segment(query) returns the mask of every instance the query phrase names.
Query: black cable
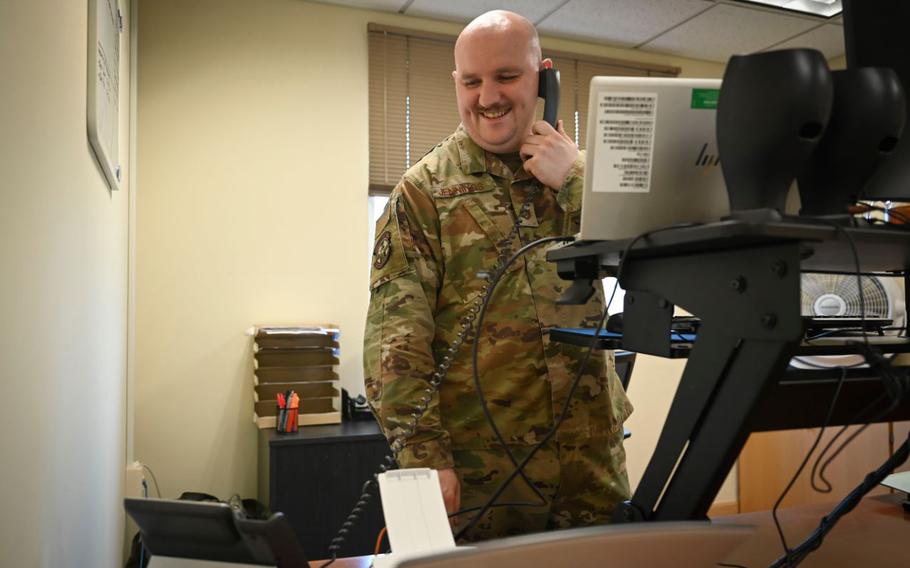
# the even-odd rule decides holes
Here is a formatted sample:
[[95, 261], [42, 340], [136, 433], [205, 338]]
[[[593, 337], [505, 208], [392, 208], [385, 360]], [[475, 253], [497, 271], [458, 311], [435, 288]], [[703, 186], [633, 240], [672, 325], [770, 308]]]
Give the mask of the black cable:
[[[847, 373], [846, 368], [842, 368], [842, 375], [827, 413], [824, 425], [803, 460], [796, 473], [777, 500], [772, 510], [772, 514], [784, 551], [784, 558], [788, 567], [790, 566], [792, 552], [787, 543], [777, 515], [777, 509], [805, 467], [819, 443], [823, 433], [830, 421], [839, 394]], [[795, 220], [801, 222], [809, 221], [832, 226], [836, 233], [839, 232], [846, 236], [853, 255], [860, 305], [860, 328], [865, 330], [866, 313], [859, 253], [852, 235], [840, 225], [826, 219], [785, 216], [785, 219]], [[868, 346], [868, 337], [863, 333], [863, 339]]]
[[889, 474], [906, 461], [910, 452], [910, 437], [908, 437], [898, 449], [878, 468], [864, 477], [863, 481], [835, 506], [831, 513], [823, 518], [813, 533], [794, 549], [790, 555], [780, 558], [771, 564], [771, 568], [777, 568], [785, 566], [796, 566], [810, 553], [820, 547], [825, 537], [842, 517], [854, 509], [861, 500], [863, 496], [873, 489]]
[[605, 309], [594, 334], [591, 346], [588, 350], [579, 369], [578, 373], [572, 383], [565, 403], [561, 411], [560, 416], [554, 425], [531, 450], [493, 494], [481, 508], [479, 513], [470, 520], [455, 536], [456, 541], [469, 531], [492, 506], [505, 489], [543, 445], [550, 440], [566, 417], [569, 403], [583, 375], [586, 366], [608, 314], [607, 308]]
[[[843, 427], [825, 448], [826, 451], [819, 455], [812, 472], [813, 476], [818, 469], [818, 479], [828, 487], [822, 487], [816, 486], [814, 476], [811, 480], [813, 489], [821, 493], [829, 493], [833, 490], [830, 481], [826, 478], [825, 473], [831, 464], [850, 443], [867, 429], [871, 424], [879, 421], [897, 407], [899, 400], [894, 402], [851, 434], [821, 465], [819, 469], [819, 464], [836, 439], [852, 425], [855, 421]], [[869, 407], [876, 405], [884, 399], [886, 395], [882, 395], [877, 399]]]
[[[860, 315], [861, 329], [865, 330], [866, 313], [865, 310], [865, 299], [863, 288], [862, 275], [858, 251], [853, 236], [840, 225], [829, 220], [816, 218], [805, 218], [795, 217], [796, 220], [810, 221], [828, 225], [834, 227], [836, 232], [840, 232], [846, 236], [852, 252], [860, 304]], [[836, 439], [846, 430], [847, 426], [844, 426], [832, 439], [819, 455], [813, 466], [810, 476], [810, 483], [814, 490], [820, 491], [815, 482], [815, 476], [818, 465], [821, 460]], [[867, 333], [862, 333], [862, 337], [865, 347], [870, 350]], [[821, 478], [828, 486], [827, 491], [820, 492], [830, 492], [831, 486], [827, 479]]]
[[[551, 242], [568, 242], [573, 241], [574, 237], [566, 236], [543, 237], [524, 246], [514, 253], [490, 279], [490, 292], [485, 296], [479, 311], [471, 351], [472, 377], [476, 393], [485, 417], [492, 430], [497, 441], [502, 447], [512, 464], [513, 468], [518, 468], [518, 463], [497, 425], [493, 417], [481, 385], [478, 370], [478, 358], [480, 339], [487, 308], [495, 293], [496, 287], [510, 266], [517, 260], [538, 246]], [[521, 475], [524, 480], [542, 502], [534, 506], [540, 507], [547, 506], [550, 502], [522, 470]]]
[[139, 462], [142, 468], [146, 470], [150, 475], [154, 483], [156, 491], [158, 498], [161, 498], [162, 496], [158, 482], [154, 473], [151, 468], [147, 465], [141, 462]]
[[[828, 516], [824, 517], [815, 531], [793, 550], [789, 549], [775, 514], [775, 520], [784, 548], [784, 555], [771, 565], [776, 568], [783, 566], [789, 567], [798, 565], [806, 556], [820, 546], [824, 537], [834, 526], [841, 517], [853, 509], [863, 496], [867, 493], [889, 472], [906, 459], [910, 448], [909, 439], [877, 470], [866, 476], [862, 483], [843, 499]], [[903, 381], [893, 375], [889, 361], [873, 350], [869, 343], [867, 334], [863, 333], [863, 343], [857, 343], [861, 348], [868, 364], [877, 371], [886, 391], [885, 396], [892, 397], [892, 404], [884, 412], [880, 413], [876, 419], [883, 417], [897, 405], [908, 389], [906, 375]], [[862, 275], [858, 251], [853, 236], [840, 225], [824, 219], [797, 218], [797, 220], [824, 223], [832, 226], [846, 236], [852, 252], [859, 292], [861, 329], [865, 329], [865, 300], [862, 287]], [[829, 460], [822, 467], [822, 475], [826, 466], [861, 432], [867, 427], [868, 422], [843, 443]], [[822, 452], [813, 467], [812, 477], [813, 489], [815, 470], [821, 458], [834, 442], [847, 428], [843, 427]], [[820, 441], [824, 427], [800, 467], [800, 473]], [[882, 400], [881, 396], [861, 411], [860, 415], [864, 414]], [[835, 401], [846, 374], [846, 369], [842, 369], [842, 377], [835, 395]], [[834, 406], [833, 402], [825, 422], [829, 422]], [[790, 487], [789, 484], [783, 495], [778, 500], [779, 504]]]
[[[896, 407], [910, 392], [910, 383], [906, 374], [899, 374], [891, 365], [891, 360], [874, 350], [869, 345], [855, 344], [862, 350], [863, 354], [870, 365], [878, 374], [885, 388], [885, 392], [861, 410], [857, 415], [838, 431], [825, 447], [813, 466], [810, 481], [813, 489], [821, 493], [829, 493], [832, 489], [832, 485], [825, 476], [826, 469], [842, 451], [871, 424], [879, 421], [893, 411]], [[850, 425], [865, 422], [863, 426], [850, 435], [823, 464], [822, 461], [829, 450]], [[886, 398], [891, 398], [891, 404], [873, 418], [866, 420], [864, 416]], [[816, 471], [819, 479], [825, 486], [816, 485]]]
[[[378, 485], [378, 476], [398, 466], [398, 457], [405, 447], [408, 440], [416, 434], [420, 419], [424, 416], [454, 360], [471, 331], [478, 312], [480, 303], [493, 293], [493, 288], [488, 284], [483, 286], [481, 296], [475, 299], [473, 304], [461, 321], [461, 329], [441, 360], [437, 363], [434, 371], [427, 380], [428, 384], [423, 396], [417, 402], [407, 422], [400, 425], [401, 432], [390, 441], [391, 455], [384, 458], [384, 463], [380, 464], [379, 471], [364, 483], [359, 499], [331, 542], [328, 548], [331, 558], [322, 566], [327, 566], [334, 562], [347, 534], [370, 501], [372, 488]], [[514, 237], [521, 239], [520, 230], [521, 219], [525, 218], [541, 188], [536, 180], [532, 180], [525, 198], [509, 234], [502, 240], [503, 244], [492, 270], [494, 274], [500, 273], [500, 267], [511, 251], [511, 242]]]
[[772, 517], [786, 555], [789, 558], [791, 551], [788, 545], [781, 525], [778, 516], [778, 510], [782, 502], [803, 471], [809, 460], [820, 442], [825, 430], [830, 423], [838, 399], [843, 385], [847, 376], [847, 367], [841, 367], [841, 376], [838, 382], [823, 425], [806, 455], [788, 484], [775, 503], [772, 509]]
[[[657, 229], [643, 233], [630, 240], [623, 252], [618, 265], [615, 284], [609, 300], [606, 305], [600, 321], [595, 329], [590, 343], [577, 373], [571, 385], [558, 419], [540, 441], [535, 445], [518, 466], [499, 486], [489, 498], [478, 514], [473, 517], [468, 523], [455, 534], [455, 540], [459, 539], [477, 523], [501, 495], [507, 487], [524, 468], [538, 451], [553, 437], [567, 416], [569, 406], [592, 353], [598, 341], [600, 332], [604, 325], [609, 314], [609, 308], [615, 296], [626, 260], [632, 248], [638, 241], [658, 232], [698, 225], [698, 223], [686, 223]], [[482, 328], [482, 320], [478, 319], [478, 329]], [[497, 281], [492, 284], [491, 290], [496, 288]]]
[[[832, 489], [830, 482], [824, 477], [823, 472], [818, 474], [818, 469], [824, 457], [844, 432], [852, 425], [862, 422], [865, 414], [885, 399], [886, 395], [882, 394], [862, 409], [843, 426], [838, 431], [828, 442], [821, 452], [817, 457], [810, 474], [810, 483], [813, 489], [819, 493], [830, 493]], [[817, 474], [821, 481], [825, 483], [827, 487], [818, 486], [815, 481]]]

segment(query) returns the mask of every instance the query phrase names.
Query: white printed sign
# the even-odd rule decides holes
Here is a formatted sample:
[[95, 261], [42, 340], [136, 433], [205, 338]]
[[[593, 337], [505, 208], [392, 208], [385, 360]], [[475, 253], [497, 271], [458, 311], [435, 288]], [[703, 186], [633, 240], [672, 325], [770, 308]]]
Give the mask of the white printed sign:
[[594, 192], [645, 193], [650, 191], [653, 151], [658, 98], [657, 93], [602, 92], [597, 105], [596, 140], [594, 167], [594, 175], [597, 182], [593, 188]]

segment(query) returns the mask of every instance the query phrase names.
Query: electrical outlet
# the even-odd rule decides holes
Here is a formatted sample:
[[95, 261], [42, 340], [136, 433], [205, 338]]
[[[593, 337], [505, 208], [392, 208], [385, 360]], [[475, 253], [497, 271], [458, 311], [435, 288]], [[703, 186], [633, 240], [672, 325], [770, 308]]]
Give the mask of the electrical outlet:
[[126, 466], [124, 494], [125, 498], [140, 498], [148, 496], [146, 488], [147, 482], [144, 468], [140, 462], [134, 461]]

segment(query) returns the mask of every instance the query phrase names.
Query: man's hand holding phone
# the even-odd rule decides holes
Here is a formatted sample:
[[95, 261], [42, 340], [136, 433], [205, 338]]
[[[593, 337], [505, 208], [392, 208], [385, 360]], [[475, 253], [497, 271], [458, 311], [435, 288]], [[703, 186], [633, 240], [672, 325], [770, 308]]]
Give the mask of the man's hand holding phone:
[[559, 119], [556, 130], [544, 120], [538, 120], [532, 124], [531, 133], [525, 140], [520, 149], [520, 154], [524, 162], [524, 169], [534, 176], [538, 181], [547, 186], [558, 190], [562, 187], [575, 160], [578, 156], [579, 151], [573, 140], [564, 132], [563, 121]]

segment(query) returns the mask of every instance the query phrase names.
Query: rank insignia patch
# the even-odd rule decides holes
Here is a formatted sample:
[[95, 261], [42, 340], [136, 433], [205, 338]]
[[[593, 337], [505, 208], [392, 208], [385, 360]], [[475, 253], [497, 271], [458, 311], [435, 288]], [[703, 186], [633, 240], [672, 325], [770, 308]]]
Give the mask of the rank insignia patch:
[[373, 254], [374, 259], [373, 264], [374, 268], [378, 270], [383, 268], [390, 259], [392, 250], [392, 244], [391, 233], [385, 230], [379, 238], [376, 244]]

